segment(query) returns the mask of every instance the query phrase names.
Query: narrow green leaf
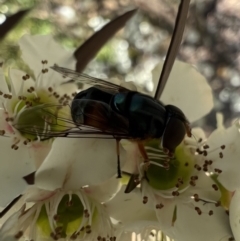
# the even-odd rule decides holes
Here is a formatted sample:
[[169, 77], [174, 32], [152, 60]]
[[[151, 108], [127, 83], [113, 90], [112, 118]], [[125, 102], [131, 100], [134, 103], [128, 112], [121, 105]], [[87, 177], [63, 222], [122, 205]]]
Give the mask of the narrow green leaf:
[[75, 58], [77, 59], [76, 70], [76, 71], [81, 72], [85, 67], [97, 53], [103, 46], [116, 32], [122, 28], [131, 17], [135, 14], [137, 10], [135, 9], [125, 13], [122, 15], [111, 21], [107, 24], [101, 29], [95, 33], [78, 48], [74, 53]]
[[23, 10], [18, 12], [15, 14], [8, 17], [7, 18], [0, 26], [0, 40], [4, 38], [7, 33], [13, 29], [16, 24], [20, 22], [20, 20], [24, 17], [26, 13], [28, 13], [30, 9], [26, 9], [28, 10]]
[[177, 54], [181, 43], [184, 30], [188, 13], [189, 6], [190, 2], [190, 0], [181, 0], [181, 3], [180, 3], [173, 34], [167, 54], [159, 80], [155, 95], [155, 99], [159, 99], [163, 91], [169, 76], [175, 60]]

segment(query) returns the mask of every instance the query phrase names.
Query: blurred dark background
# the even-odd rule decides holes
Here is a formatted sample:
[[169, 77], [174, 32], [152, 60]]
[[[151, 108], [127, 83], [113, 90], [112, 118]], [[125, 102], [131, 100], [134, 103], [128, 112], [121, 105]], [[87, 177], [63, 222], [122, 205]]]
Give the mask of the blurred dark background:
[[[151, 90], [151, 71], [155, 64], [166, 55], [173, 29], [179, 1], [175, 0], [69, 0], [62, 1], [58, 0], [47, 1], [17, 0], [0, 0], [0, 24], [4, 23], [5, 18], [21, 10], [31, 8], [30, 12], [1, 40], [0, 56], [4, 59], [6, 64], [13, 67], [25, 68], [21, 61], [16, 60], [20, 53], [16, 43], [23, 34], [53, 34], [56, 40], [67, 48], [76, 48], [111, 19], [133, 8], [139, 8], [139, 12], [128, 22], [125, 28], [117, 33], [114, 38], [105, 45], [94, 60], [89, 63], [85, 72], [104, 78], [118, 78], [128, 80], [134, 80]], [[213, 90], [215, 101], [215, 109], [202, 120], [195, 124], [201, 125], [209, 134], [216, 126], [216, 112], [221, 112], [224, 116], [225, 125], [228, 126], [239, 116], [240, 108], [240, 29], [240, 0], [194, 0], [191, 4], [183, 42], [178, 55], [179, 59], [192, 64], [207, 78]]]

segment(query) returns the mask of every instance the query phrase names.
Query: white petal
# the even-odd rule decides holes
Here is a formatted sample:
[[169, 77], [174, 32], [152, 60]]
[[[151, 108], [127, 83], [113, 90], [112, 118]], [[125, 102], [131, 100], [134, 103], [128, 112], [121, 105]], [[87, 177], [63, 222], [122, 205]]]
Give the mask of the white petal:
[[[9, 72], [9, 78], [11, 85], [12, 93], [13, 91], [16, 95], [17, 96], [24, 94], [20, 92], [25, 92], [26, 94], [26, 91], [29, 87], [34, 86], [34, 82], [31, 78], [25, 81], [21, 78], [26, 75], [26, 73], [20, 70], [14, 69], [10, 69]], [[24, 83], [23, 87], [21, 90], [22, 83]]]
[[50, 151], [52, 146], [52, 142], [51, 141], [49, 142], [34, 142], [29, 149], [30, 154], [32, 158], [35, 162], [36, 169], [38, 169]]
[[55, 194], [55, 192], [48, 191], [40, 189], [34, 185], [30, 186], [28, 186], [24, 193], [24, 195], [23, 197], [25, 202], [37, 202], [42, 201], [49, 198]]
[[77, 87], [76, 84], [70, 83], [66, 84], [63, 84], [57, 87], [56, 88], [55, 90], [60, 96], [66, 94], [71, 95], [71, 94], [76, 92], [77, 91]]
[[157, 219], [154, 210], [148, 208], [147, 206], [142, 203], [142, 198], [139, 190], [137, 189], [128, 194], [124, 193], [126, 186], [122, 186], [121, 190], [120, 190], [114, 198], [105, 204], [106, 209], [110, 216], [124, 224], [127, 223], [141, 221], [146, 221], [157, 222]]
[[[52, 67], [55, 63], [66, 68], [75, 69], [75, 65], [76, 61], [75, 60], [72, 52], [66, 50], [54, 41], [52, 36], [50, 35], [43, 36], [39, 35], [32, 36], [28, 35], [25, 35], [20, 39], [19, 44], [22, 52], [22, 56], [23, 60], [27, 63], [34, 72], [36, 79], [42, 69], [42, 65], [41, 60], [47, 60], [48, 62], [47, 66]], [[59, 83], [64, 80], [59, 74], [54, 71], [50, 71], [47, 74], [47, 78], [51, 81], [51, 85], [54, 87], [55, 83]]]
[[[191, 123], [192, 122], [200, 118], [209, 113], [213, 106], [213, 98], [211, 89], [205, 78], [194, 68], [190, 65], [179, 61], [175, 61], [174, 65], [160, 100], [165, 104], [171, 104], [176, 106], [180, 108], [184, 113]], [[162, 69], [163, 62], [156, 66], [152, 73], [153, 75], [154, 89], [153, 93], [155, 93], [160, 74]]]
[[[215, 207], [215, 205], [197, 203], [196, 207], [197, 206], [202, 210], [202, 214], [200, 215], [194, 210], [194, 206], [189, 205], [185, 204], [178, 205], [177, 212], [177, 219], [174, 223], [173, 228], [166, 230], [162, 230], [165, 234], [177, 241], [218, 241], [222, 240], [227, 241], [231, 236], [232, 238], [232, 233], [229, 224], [229, 218], [224, 209], [220, 207]], [[213, 215], [209, 217], [208, 210], [213, 210]]]
[[9, 92], [9, 89], [7, 85], [7, 82], [6, 82], [2, 68], [0, 66], [0, 91], [1, 91], [6, 94], [10, 93]]
[[240, 189], [237, 189], [234, 194], [232, 199], [231, 202], [229, 210], [229, 215], [230, 223], [234, 237], [236, 241], [240, 241], [240, 204], [239, 206], [240, 200]]
[[18, 225], [18, 219], [21, 214], [24, 210], [25, 209], [25, 205], [23, 205], [20, 210], [19, 210], [11, 215], [2, 226], [0, 230], [0, 240], [8, 241], [13, 240], [11, 241], [16, 241], [16, 238], [14, 238], [14, 235], [18, 233], [18, 228], [17, 223]]
[[[54, 142], [51, 151], [39, 169], [36, 174], [36, 185], [40, 188], [48, 190], [54, 190], [63, 187], [71, 190], [78, 189], [82, 186], [89, 185], [94, 185], [102, 183], [116, 174], [117, 170], [116, 140], [81, 138], [72, 139], [64, 138], [57, 138]], [[120, 158], [121, 161], [125, 160], [125, 152], [121, 147]]]
[[[208, 158], [214, 161], [212, 166], [221, 170], [223, 172], [219, 175], [218, 179], [229, 191], [233, 191], [240, 187], [240, 174], [239, 176], [240, 164], [239, 160], [240, 158], [240, 150], [239, 146], [240, 140], [240, 135], [237, 124], [234, 124], [233, 126], [227, 129], [220, 129], [213, 132], [209, 138], [207, 143], [210, 147], [210, 150], [216, 150], [209, 154]], [[220, 159], [219, 152], [223, 152], [223, 158]], [[223, 150], [219, 147], [225, 144], [225, 149]]]
[[198, 194], [201, 199], [205, 200], [209, 200], [216, 201], [220, 200], [221, 195], [220, 191], [215, 191], [212, 186], [212, 185], [216, 183], [213, 181], [211, 177], [208, 176], [203, 172], [202, 171], [198, 173], [198, 179], [196, 182], [196, 186], [192, 187], [189, 188], [186, 192], [186, 194], [190, 193], [189, 196], [189, 197], [195, 195], [193, 194]]
[[115, 177], [110, 178], [110, 179], [99, 185], [92, 185], [84, 189], [88, 195], [89, 196], [90, 196], [99, 202], [105, 202], [109, 200], [114, 197], [114, 196], [120, 189], [121, 188], [120, 179], [119, 179]]
[[24, 190], [26, 188], [26, 184], [22, 177], [34, 171], [35, 171], [35, 167], [34, 160], [32, 160], [27, 147], [23, 146], [16, 150], [11, 149], [12, 140], [9, 138], [0, 137], [0, 142], [1, 157], [0, 180], [0, 205], [5, 206]]
[[139, 161], [140, 159], [141, 161], [142, 157], [139, 151], [138, 145], [137, 144], [126, 140], [122, 140], [121, 143], [123, 147], [126, 151], [126, 160], [127, 160], [124, 166], [123, 167], [123, 171], [127, 172], [128, 173], [138, 173], [138, 169]]

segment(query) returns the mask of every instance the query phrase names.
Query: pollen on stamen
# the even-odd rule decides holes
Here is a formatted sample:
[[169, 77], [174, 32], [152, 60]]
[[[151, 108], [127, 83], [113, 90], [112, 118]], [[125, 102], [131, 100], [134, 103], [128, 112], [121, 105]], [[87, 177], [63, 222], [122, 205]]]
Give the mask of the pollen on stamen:
[[3, 97], [7, 99], [9, 99], [9, 94], [4, 94]]
[[35, 88], [31, 86], [30, 89], [30, 91], [35, 91]]
[[58, 214], [55, 214], [53, 217], [54, 220], [57, 221], [61, 218], [60, 217]]
[[[56, 227], [55, 230], [56, 233], [59, 234], [63, 232], [63, 227], [59, 226], [60, 227]], [[58, 221], [57, 219], [56, 221]]]
[[217, 185], [215, 184], [212, 185], [212, 186], [215, 191], [218, 191], [219, 190]]
[[86, 227], [86, 233], [89, 234], [91, 233], [91, 227], [92, 226], [88, 225]]
[[181, 177], [179, 177], [178, 180], [179, 183], [183, 184], [184, 182], [183, 183], [183, 178]]
[[199, 207], [195, 207], [195, 209], [200, 216], [202, 213], [201, 209]]
[[218, 200], [215, 204], [215, 207], [217, 207], [221, 206], [221, 202], [219, 201]]
[[213, 215], [213, 211], [211, 209], [208, 214], [210, 215], [208, 216], [212, 216]]
[[55, 240], [57, 240], [62, 237], [61, 236], [60, 234], [57, 234], [53, 232], [51, 234], [50, 232], [50, 237]]
[[191, 176], [190, 179], [194, 181], [198, 180], [198, 176]]
[[195, 164], [194, 167], [196, 169], [199, 171], [203, 170], [202, 169], [198, 164]]
[[23, 236], [23, 232], [21, 231], [20, 231], [16, 234], [15, 235], [14, 237], [17, 239], [19, 239]]
[[42, 60], [41, 63], [43, 64], [47, 64], [49, 62], [46, 60]]
[[73, 240], [77, 239], [78, 235], [75, 231], [70, 237], [71, 240]]
[[203, 166], [203, 170], [204, 172], [208, 172], [208, 170], [207, 166]]
[[4, 92], [0, 91], [0, 95], [3, 95], [3, 93]]
[[177, 191], [173, 191], [172, 194], [172, 196], [176, 197], [174, 196], [179, 196], [179, 192]]
[[149, 197], [145, 196], [143, 198], [143, 204], [146, 204], [148, 202], [148, 198]]
[[204, 154], [203, 153], [203, 151], [201, 151], [198, 147], [195, 152], [200, 155]]
[[223, 151], [225, 149], [225, 145], [222, 145], [221, 148]]
[[204, 146], [203, 144], [203, 149], [209, 149], [209, 145], [205, 144]]
[[231, 237], [227, 240], [230, 241], [235, 241], [235, 238], [233, 237]]
[[195, 180], [192, 180], [188, 183], [192, 186], [196, 186], [196, 184]]
[[90, 214], [89, 216], [89, 213], [87, 209], [85, 210], [84, 211], [84, 216], [87, 218], [89, 218]]
[[214, 171], [219, 174], [223, 173], [221, 172], [223, 171], [217, 168], [215, 168]]
[[194, 194], [193, 197], [195, 202], [196, 200], [196, 202], [200, 201], [199, 196], [198, 194]]
[[6, 135], [4, 134], [6, 133], [5, 130], [0, 130], [0, 136]]
[[198, 143], [201, 143], [203, 139], [201, 138], [199, 138]]
[[161, 203], [156, 205], [156, 209], [161, 209], [165, 206]]
[[219, 154], [220, 159], [221, 158], [223, 158], [223, 153], [221, 151]]

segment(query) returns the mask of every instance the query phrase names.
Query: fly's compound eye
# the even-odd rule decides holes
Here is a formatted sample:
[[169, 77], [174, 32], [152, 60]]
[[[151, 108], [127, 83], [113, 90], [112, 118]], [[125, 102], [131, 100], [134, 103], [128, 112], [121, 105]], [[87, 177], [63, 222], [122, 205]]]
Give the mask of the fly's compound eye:
[[183, 140], [186, 133], [186, 129], [185, 125], [183, 121], [179, 119], [174, 117], [170, 117], [165, 128], [162, 138], [161, 145], [163, 149], [169, 156], [173, 156], [175, 149], [182, 141]]

